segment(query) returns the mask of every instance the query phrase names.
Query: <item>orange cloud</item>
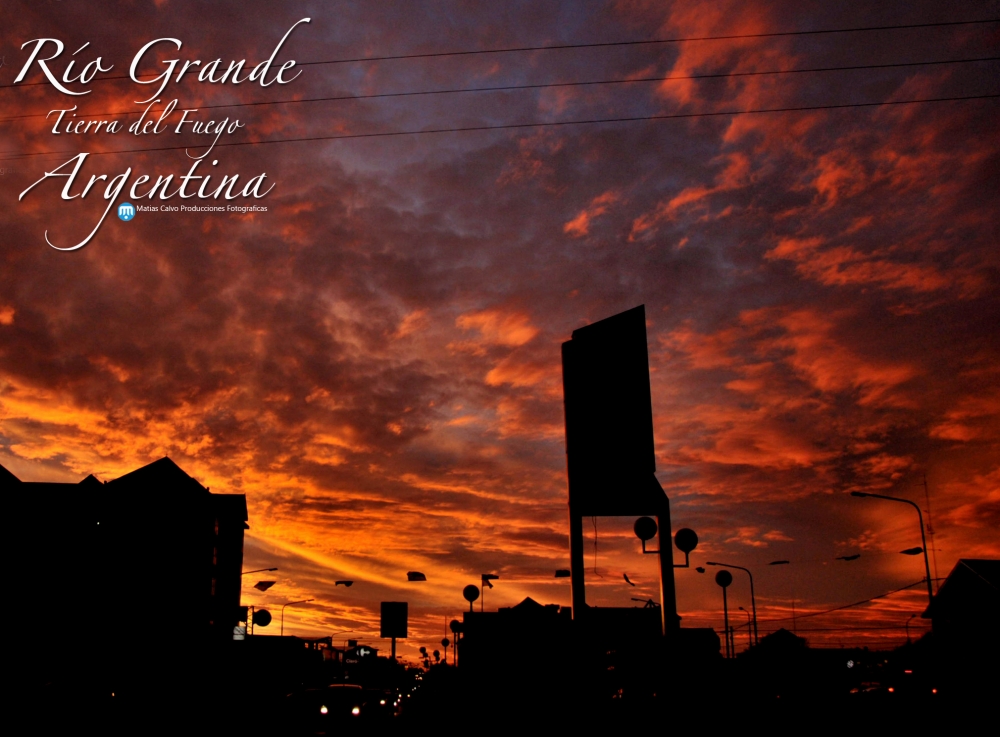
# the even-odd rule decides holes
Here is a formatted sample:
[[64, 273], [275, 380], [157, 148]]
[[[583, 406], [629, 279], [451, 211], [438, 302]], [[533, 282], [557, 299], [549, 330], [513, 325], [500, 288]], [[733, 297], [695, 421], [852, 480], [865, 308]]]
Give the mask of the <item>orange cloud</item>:
[[588, 234], [592, 220], [604, 214], [611, 205], [619, 201], [620, 196], [611, 190], [594, 198], [588, 207], [580, 212], [576, 217], [564, 224], [563, 232], [577, 238], [582, 237]]
[[485, 310], [480, 312], [468, 313], [460, 316], [456, 321], [456, 325], [463, 330], [478, 330], [484, 343], [515, 347], [523, 345], [533, 339], [540, 332], [531, 324], [529, 316], [523, 313], [511, 313], [505, 314], [497, 310]]

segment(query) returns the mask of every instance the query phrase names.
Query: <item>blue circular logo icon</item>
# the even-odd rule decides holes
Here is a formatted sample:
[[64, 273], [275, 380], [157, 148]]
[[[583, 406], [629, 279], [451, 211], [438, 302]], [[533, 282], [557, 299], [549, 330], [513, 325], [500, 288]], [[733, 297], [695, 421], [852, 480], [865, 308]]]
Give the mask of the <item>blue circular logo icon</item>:
[[123, 221], [130, 221], [135, 217], [136, 211], [135, 207], [131, 203], [125, 202], [119, 205], [118, 210], [118, 217]]

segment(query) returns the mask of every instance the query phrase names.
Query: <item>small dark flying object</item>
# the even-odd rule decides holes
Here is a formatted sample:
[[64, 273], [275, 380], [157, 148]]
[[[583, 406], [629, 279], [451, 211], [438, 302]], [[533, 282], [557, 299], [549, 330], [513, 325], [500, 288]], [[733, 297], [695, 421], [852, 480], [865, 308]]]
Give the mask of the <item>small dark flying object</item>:
[[343, 585], [346, 587], [351, 587], [355, 581], [351, 580], [338, 580], [340, 581], [336, 581], [335, 586]]
[[924, 552], [922, 547], [913, 547], [900, 551], [901, 554], [910, 555], [916, 555], [920, 554]]
[[411, 571], [407, 573], [407, 580], [411, 582], [420, 581], [427, 581], [425, 574], [421, 572]]
[[635, 586], [635, 584], [630, 581], [627, 575], [628, 574], [623, 574], [623, 577], [626, 583], [627, 583], [631, 586]]
[[861, 557], [861, 554], [852, 554], [854, 555], [843, 556], [837, 557], [836, 560], [852, 561], [857, 559]]

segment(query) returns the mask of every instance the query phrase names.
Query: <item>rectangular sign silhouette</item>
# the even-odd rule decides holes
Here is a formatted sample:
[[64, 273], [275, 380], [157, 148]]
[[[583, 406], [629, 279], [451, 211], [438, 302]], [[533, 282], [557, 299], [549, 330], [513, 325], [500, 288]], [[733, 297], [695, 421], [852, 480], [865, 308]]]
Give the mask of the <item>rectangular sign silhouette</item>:
[[381, 602], [380, 637], [385, 638], [407, 638], [408, 614], [408, 602]]
[[571, 339], [562, 345], [566, 436], [571, 509], [584, 516], [642, 515], [656, 509], [655, 495], [658, 490], [650, 481], [655, 469], [653, 427], [644, 306], [640, 306], [574, 331]]

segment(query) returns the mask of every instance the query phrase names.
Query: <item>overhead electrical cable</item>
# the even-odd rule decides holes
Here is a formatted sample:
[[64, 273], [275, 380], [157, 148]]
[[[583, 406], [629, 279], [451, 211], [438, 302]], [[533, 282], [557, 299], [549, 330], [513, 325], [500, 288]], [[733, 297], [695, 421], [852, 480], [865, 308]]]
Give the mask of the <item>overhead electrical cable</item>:
[[779, 37], [866, 32], [986, 24], [1000, 22], [999, 18], [977, 20], [859, 27], [794, 31], [780, 31], [749, 34], [733, 34], [709, 36], [677, 37], [609, 42], [601, 42], [514, 47], [480, 50], [465, 50], [445, 52], [433, 52], [373, 57], [361, 57], [338, 59], [325, 61], [301, 62], [302, 65], [317, 65], [447, 57], [489, 54], [611, 47], [648, 45], [730, 40], [757, 39]]
[[[203, 105], [191, 109], [204, 110], [337, 101], [352, 101], [465, 93], [473, 93], [606, 85], [645, 83], [776, 75], [879, 69], [1000, 61], [999, 56], [976, 58], [825, 67], [795, 69], [693, 74], [582, 81], [493, 86], [348, 95], [208, 105]], [[88, 117], [131, 115], [142, 114], [144, 110], [130, 110], [94, 113], [87, 113]], [[0, 118], [0, 123], [23, 119], [49, 117], [50, 113], [39, 113]], [[164, 107], [144, 111], [150, 114], [162, 112]]]
[[795, 620], [817, 616], [855, 607], [880, 599], [925, 583], [924, 579], [888, 592], [863, 600], [849, 604], [843, 605], [826, 610], [817, 612], [811, 612], [788, 617], [757, 620], [761, 623]]
[[[492, 54], [614, 47], [713, 41], [759, 39], [768, 38], [884, 31], [976, 25], [999, 23], [1000, 19], [987, 19], [857, 27], [792, 31], [779, 31], [748, 34], [730, 34], [707, 36], [677, 37], [619, 41], [508, 47], [493, 49], [466, 50], [345, 58], [339, 59], [295, 62], [301, 66], [375, 62], [382, 61], [435, 58]], [[0, 85], [0, 89], [18, 86], [31, 86], [48, 84], [48, 80], [5, 85]], [[107, 81], [129, 79], [129, 75], [100, 76], [93, 81]], [[137, 76], [141, 78], [158, 76], [151, 73]]]
[[[221, 142], [215, 144], [215, 148], [288, 143], [409, 136], [433, 134], [540, 128], [576, 125], [582, 125], [687, 119], [744, 115], [843, 109], [993, 99], [1000, 98], [1000, 93], [993, 94], [855, 103], [721, 111], [575, 120], [489, 125], [397, 131], [345, 134], [251, 141]], [[206, 146], [177, 145], [170, 146], [90, 152], [90, 155], [128, 154], [205, 148]], [[0, 157], [0, 160], [15, 160], [38, 156], [73, 155], [73, 151], [45, 151]]]

